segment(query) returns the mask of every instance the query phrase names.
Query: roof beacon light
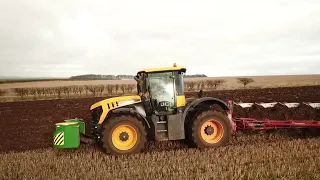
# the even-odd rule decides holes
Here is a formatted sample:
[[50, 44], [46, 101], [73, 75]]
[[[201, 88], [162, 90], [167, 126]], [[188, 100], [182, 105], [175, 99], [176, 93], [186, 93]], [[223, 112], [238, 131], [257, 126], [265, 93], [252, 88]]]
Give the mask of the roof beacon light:
[[177, 67], [176, 62], [175, 64], [174, 62], [173, 67]]

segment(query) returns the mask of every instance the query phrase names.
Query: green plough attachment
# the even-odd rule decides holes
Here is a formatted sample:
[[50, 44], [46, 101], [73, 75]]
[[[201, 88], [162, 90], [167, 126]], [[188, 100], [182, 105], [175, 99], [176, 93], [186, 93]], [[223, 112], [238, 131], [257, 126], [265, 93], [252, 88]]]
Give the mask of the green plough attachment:
[[79, 119], [68, 119], [70, 120], [65, 120], [65, 122], [57, 123], [56, 125], [56, 129], [53, 134], [53, 147], [56, 148], [78, 148], [80, 145], [80, 140], [81, 134], [85, 134], [85, 124], [83, 120]]

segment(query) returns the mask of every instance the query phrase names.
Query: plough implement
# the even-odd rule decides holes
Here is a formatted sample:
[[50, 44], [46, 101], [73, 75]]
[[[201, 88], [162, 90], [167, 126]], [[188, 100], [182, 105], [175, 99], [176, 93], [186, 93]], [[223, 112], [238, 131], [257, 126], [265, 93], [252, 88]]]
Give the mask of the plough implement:
[[[74, 119], [69, 119], [64, 122], [56, 124], [56, 129], [53, 135], [53, 144], [54, 148], [79, 148], [80, 142], [95, 143], [101, 147], [104, 152], [115, 155], [138, 153], [143, 150], [147, 141], [184, 140], [190, 147], [203, 148], [217, 147], [225, 145], [229, 142], [232, 134], [237, 131], [262, 130], [285, 128], [320, 128], [320, 123], [315, 119], [295, 120], [285, 119], [287, 120], [267, 119], [268, 118], [237, 117], [237, 112], [236, 107], [240, 106], [246, 108], [254, 107], [255, 103], [236, 103], [232, 101], [225, 102], [219, 99], [213, 97], [185, 98], [183, 75], [187, 70], [183, 67], [172, 66], [174, 67], [146, 69], [138, 72], [134, 79], [137, 81], [137, 95], [116, 97], [103, 100], [94, 104], [90, 108], [92, 120]], [[263, 103], [258, 105], [267, 109], [280, 103]], [[297, 104], [291, 103], [280, 104], [295, 109]], [[319, 108], [319, 103], [307, 103], [310, 107]], [[223, 111], [214, 108], [217, 104]], [[319, 113], [315, 116], [319, 117]]]
[[247, 117], [248, 118], [240, 117], [232, 117], [232, 112], [234, 111], [229, 112], [229, 117], [231, 117], [233, 123], [237, 130], [245, 131], [246, 130], [268, 130], [273, 129], [296, 128], [320, 128], [320, 103], [305, 103], [307, 102], [299, 103], [283, 103], [279, 102], [267, 103], [236, 103], [232, 101], [227, 102], [229, 103], [230, 108], [234, 109], [234, 105], [238, 105], [242, 107], [243, 108], [249, 108], [253, 106], [255, 104], [259, 105], [265, 108], [271, 108], [276, 106], [274, 105], [280, 104], [292, 109], [293, 108], [298, 108], [300, 104], [304, 104], [310, 106], [310, 108], [314, 108], [316, 112], [316, 114], [315, 119], [311, 120], [309, 119], [299, 120], [289, 119], [285, 120], [273, 119], [263, 118], [265, 119], [259, 119]]

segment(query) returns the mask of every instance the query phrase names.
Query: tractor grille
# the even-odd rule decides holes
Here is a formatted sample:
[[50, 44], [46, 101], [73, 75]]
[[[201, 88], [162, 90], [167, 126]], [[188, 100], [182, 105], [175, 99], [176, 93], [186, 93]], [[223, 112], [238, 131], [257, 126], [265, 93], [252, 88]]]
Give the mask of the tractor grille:
[[91, 117], [92, 115], [92, 123], [93, 125], [97, 124], [99, 120], [102, 113], [102, 107], [100, 106], [92, 110]]
[[102, 107], [100, 106], [92, 110], [91, 115], [92, 118], [91, 123], [92, 121], [91, 126], [92, 124], [91, 131], [91, 135], [95, 138], [99, 138], [99, 134], [98, 130], [99, 128], [98, 124], [100, 117], [102, 113]]

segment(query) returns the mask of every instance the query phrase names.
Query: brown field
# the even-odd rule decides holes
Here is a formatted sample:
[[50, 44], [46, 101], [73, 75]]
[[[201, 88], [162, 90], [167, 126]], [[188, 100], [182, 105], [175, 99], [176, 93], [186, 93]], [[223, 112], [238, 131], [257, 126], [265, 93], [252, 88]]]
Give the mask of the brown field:
[[[234, 134], [231, 141], [227, 146], [214, 149], [199, 150], [186, 147], [183, 141], [154, 143], [150, 141], [143, 153], [120, 157], [114, 157], [103, 153], [96, 147], [83, 144], [79, 149], [69, 150], [58, 150], [51, 147], [51, 137], [54, 130], [54, 124], [70, 118], [78, 117], [90, 121], [90, 114], [89, 109], [90, 105], [99, 100], [109, 97], [105, 92], [101, 97], [87, 98], [10, 102], [0, 103], [0, 124], [1, 128], [0, 135], [0, 179], [45, 179], [49, 177], [53, 179], [175, 179], [308, 179], [320, 179], [320, 158], [318, 154], [320, 146], [320, 138], [308, 136], [304, 131], [295, 130], [291, 131], [286, 130], [258, 133], [246, 133], [238, 132]], [[306, 76], [298, 77], [287, 77], [291, 84], [308, 84], [308, 86], [300, 87], [278, 87], [286, 80], [279, 78], [274, 78], [272, 83], [272, 77], [261, 79], [254, 78], [261, 87], [275, 85], [279, 88], [268, 88], [208, 91], [205, 95], [219, 98], [223, 100], [234, 100], [238, 102], [272, 102], [276, 101], [285, 102], [320, 102], [320, 85], [311, 85], [320, 82], [320, 76]], [[274, 114], [278, 113], [276, 117], [286, 119], [282, 112], [296, 112], [291, 117], [306, 120], [311, 118], [320, 121], [320, 110], [302, 106], [291, 110], [280, 108], [271, 110]], [[236, 110], [234, 117], [251, 117], [262, 118], [261, 114], [270, 117], [271, 109], [262, 110], [255, 107], [244, 112], [241, 108]], [[196, 92], [186, 92], [187, 97], [196, 96]], [[15, 87], [24, 83], [6, 84]], [[38, 86], [34, 83], [28, 87], [41, 87], [41, 82]], [[90, 84], [95, 81], [83, 81]], [[226, 82], [232, 84], [232, 79]], [[253, 83], [249, 86], [257, 86]], [[55, 84], [60, 86], [64, 84]]]

